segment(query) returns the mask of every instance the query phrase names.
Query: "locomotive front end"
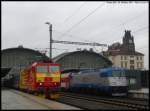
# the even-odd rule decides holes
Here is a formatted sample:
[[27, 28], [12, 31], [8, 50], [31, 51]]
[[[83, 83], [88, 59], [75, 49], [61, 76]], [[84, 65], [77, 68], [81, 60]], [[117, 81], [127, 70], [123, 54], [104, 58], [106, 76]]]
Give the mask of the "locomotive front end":
[[111, 75], [112, 76], [108, 78], [109, 84], [111, 88], [112, 97], [113, 96], [126, 96], [127, 94], [127, 80], [125, 75], [125, 71], [122, 69], [112, 69]]
[[60, 89], [60, 68], [59, 64], [52, 64], [44, 63], [46, 64], [42, 64], [37, 66], [36, 80], [37, 84], [36, 82], [37, 93], [40, 94], [45, 94], [43, 95], [47, 98], [55, 99], [59, 98], [59, 94], [58, 93]]

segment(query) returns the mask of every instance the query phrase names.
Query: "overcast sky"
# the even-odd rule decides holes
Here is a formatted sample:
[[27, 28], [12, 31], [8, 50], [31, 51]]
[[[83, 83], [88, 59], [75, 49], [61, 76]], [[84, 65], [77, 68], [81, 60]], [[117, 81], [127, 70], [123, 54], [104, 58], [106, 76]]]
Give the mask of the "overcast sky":
[[[149, 44], [148, 19], [148, 2], [134, 2], [130, 3], [128, 2], [123, 3], [115, 2], [117, 3], [107, 2], [75, 2], [70, 2], [2, 2], [2, 49], [10, 48], [13, 47], [17, 47], [18, 45], [22, 45], [26, 48], [36, 49], [40, 50], [44, 50], [49, 47], [49, 32], [48, 25], [44, 22], [50, 22], [53, 27], [53, 36], [52, 34], [54, 40], [74, 41], [87, 42], [96, 42], [105, 44], [110, 45], [115, 42], [119, 42], [122, 43], [122, 38], [124, 34], [125, 29], [127, 30], [131, 30], [131, 34], [134, 36], [135, 46], [136, 51], [143, 53], [145, 55], [144, 60], [144, 67], [148, 69], [149, 63], [149, 54], [148, 50]], [[61, 53], [66, 52], [74, 51], [78, 48], [82, 49], [87, 48], [87, 49], [91, 48], [90, 46], [68, 45], [62, 44], [58, 44], [54, 43], [53, 46], [53, 52], [52, 56], [54, 57]], [[92, 47], [95, 51], [100, 52], [103, 50], [107, 50], [107, 48], [97, 47]]]

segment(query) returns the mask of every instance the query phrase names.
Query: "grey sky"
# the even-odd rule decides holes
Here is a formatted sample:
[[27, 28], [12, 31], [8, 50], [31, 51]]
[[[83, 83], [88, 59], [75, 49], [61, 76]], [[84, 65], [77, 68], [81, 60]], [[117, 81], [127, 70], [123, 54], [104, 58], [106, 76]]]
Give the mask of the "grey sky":
[[[148, 68], [149, 64], [149, 56], [148, 47], [149, 43], [148, 20], [148, 2], [117, 3], [99, 2], [70, 2], [2, 2], [2, 49], [13, 47], [17, 47], [18, 45], [22, 45], [27, 48], [37, 49], [44, 48], [49, 48], [49, 35], [48, 26], [44, 23], [48, 21], [53, 24], [53, 39], [58, 40], [83, 41], [81, 42], [93, 42], [104, 43], [110, 45], [115, 42], [122, 42], [122, 38], [124, 34], [124, 29], [131, 30], [131, 33], [134, 37], [136, 51], [138, 51], [145, 54], [144, 61], [145, 67]], [[91, 46], [68, 45], [58, 44], [53, 44], [53, 48], [58, 48], [53, 50], [53, 57], [64, 52], [69, 51], [74, 51], [78, 48], [85, 48], [89, 49]], [[99, 52], [103, 49], [100, 47], [93, 47], [95, 51]], [[73, 26], [74, 26], [70, 31], [69, 29]], [[103, 48], [104, 51], [108, 48]], [[95, 8], [100, 7], [97, 9]]]

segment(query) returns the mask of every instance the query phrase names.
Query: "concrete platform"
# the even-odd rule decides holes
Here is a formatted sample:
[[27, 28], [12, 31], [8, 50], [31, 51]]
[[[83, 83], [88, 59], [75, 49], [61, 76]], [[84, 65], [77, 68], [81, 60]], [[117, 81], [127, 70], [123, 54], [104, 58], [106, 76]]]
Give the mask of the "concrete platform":
[[128, 91], [129, 97], [134, 98], [147, 99], [149, 99], [149, 88], [141, 88], [143, 89], [135, 90], [130, 90]]
[[48, 109], [46, 110], [52, 109], [57, 110], [55, 109], [60, 110], [80, 110], [80, 108], [78, 108], [64, 104], [50, 100], [45, 99], [40, 97], [29, 94], [15, 90], [11, 89], [4, 89], [6, 90], [2, 90], [2, 110], [7, 109], [28, 109], [26, 110], [33, 109], [38, 109], [42, 110], [41, 109], [45, 110]]

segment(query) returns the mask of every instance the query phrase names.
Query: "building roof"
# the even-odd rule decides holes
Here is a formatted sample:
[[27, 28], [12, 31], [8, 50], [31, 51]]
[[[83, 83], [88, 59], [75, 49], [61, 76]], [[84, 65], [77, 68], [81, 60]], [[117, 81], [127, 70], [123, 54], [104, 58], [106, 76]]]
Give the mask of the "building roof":
[[72, 52], [65, 52], [67, 53], [63, 53], [53, 58], [53, 61], [57, 61], [62, 58], [70, 54]]
[[77, 51], [71, 52], [63, 53], [53, 58], [54, 63], [55, 62], [64, 57], [68, 55], [74, 54], [77, 53], [83, 53], [83, 52], [91, 54], [95, 54], [99, 56], [104, 59], [104, 60], [110, 64], [112, 64], [110, 60], [98, 53], [90, 51], [84, 50], [82, 51]]
[[47, 56], [43, 54], [38, 51], [32, 49], [20, 47], [19, 45], [19, 47], [11, 48], [4, 49], [1, 51], [3, 55], [3, 53], [11, 52], [14, 51], [12, 52], [19, 51], [26, 51], [30, 53], [33, 53], [37, 55], [40, 55], [45, 58], [48, 59], [48, 57]]
[[129, 30], [125, 30], [125, 34], [123, 38], [123, 44], [121, 44], [118, 42], [114, 43], [108, 47], [108, 50], [103, 54], [115, 56], [116, 55], [132, 55], [143, 56], [145, 55], [141, 53], [136, 51], [135, 48], [134, 39], [132, 35], [131, 37], [131, 31]]

